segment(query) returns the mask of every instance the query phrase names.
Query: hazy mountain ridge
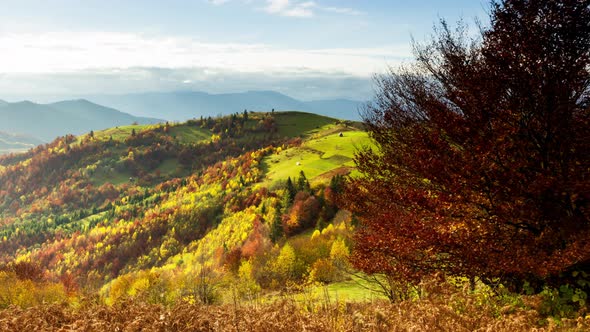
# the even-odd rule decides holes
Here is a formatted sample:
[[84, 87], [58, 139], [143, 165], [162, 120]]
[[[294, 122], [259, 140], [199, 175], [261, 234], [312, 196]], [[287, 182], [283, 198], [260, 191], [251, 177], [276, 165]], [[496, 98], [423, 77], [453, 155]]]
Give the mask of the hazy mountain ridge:
[[134, 115], [162, 118], [175, 121], [182, 121], [193, 118], [231, 114], [237, 112], [241, 112], [245, 109], [252, 111], [267, 112], [273, 110], [294, 110], [312, 113], [349, 120], [360, 120], [358, 109], [364, 102], [345, 99], [336, 99], [312, 101], [301, 101], [275, 91], [251, 91], [240, 93], [211, 94], [197, 91], [176, 91], [174, 92], [160, 92], [114, 95], [98, 95], [87, 97], [93, 102], [115, 108]]
[[28, 101], [16, 102], [17, 103], [0, 102], [0, 130], [11, 134], [28, 136], [33, 137], [43, 142], [48, 142], [59, 136], [70, 134], [81, 134], [93, 130], [98, 130], [121, 125], [127, 125], [135, 122], [145, 124], [160, 122], [162, 120], [138, 117], [127, 114], [114, 109], [95, 104], [85, 100], [70, 100], [49, 104], [39, 104]]
[[17, 152], [26, 150], [35, 146], [43, 143], [43, 142], [33, 137], [12, 134], [0, 131], [0, 153]]

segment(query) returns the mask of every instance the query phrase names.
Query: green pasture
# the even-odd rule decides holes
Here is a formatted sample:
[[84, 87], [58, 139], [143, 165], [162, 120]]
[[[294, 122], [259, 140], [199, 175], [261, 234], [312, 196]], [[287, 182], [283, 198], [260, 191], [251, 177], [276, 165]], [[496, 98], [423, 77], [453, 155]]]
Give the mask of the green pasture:
[[305, 286], [301, 292], [294, 293], [283, 295], [279, 295], [276, 293], [270, 293], [262, 296], [264, 302], [272, 302], [287, 297], [299, 303], [306, 304], [314, 306], [324, 304], [332, 304], [344, 302], [367, 302], [387, 300], [384, 294], [377, 292], [378, 286], [366, 280], [354, 276], [344, 281], [327, 284], [321, 284], [319, 283]]
[[122, 172], [115, 170], [110, 170], [102, 168], [97, 168], [97, 169], [90, 178], [91, 182], [98, 187], [108, 182], [116, 186], [121, 185], [130, 181], [131, 174], [127, 172]]
[[176, 126], [171, 127], [169, 131], [169, 135], [176, 138], [180, 144], [186, 144], [197, 143], [210, 140], [212, 135], [212, 134], [208, 129], [204, 129], [196, 126], [190, 126], [186, 124], [182, 125]]
[[274, 112], [274, 118], [278, 127], [279, 135], [283, 137], [294, 137], [310, 135], [321, 130], [326, 125], [334, 124], [337, 120], [332, 118], [310, 113], [298, 112]]
[[370, 140], [366, 132], [355, 130], [342, 132], [343, 137], [340, 137], [340, 132], [331, 134], [326, 136], [319, 134], [314, 135], [316, 138], [307, 139], [300, 147], [290, 148], [273, 155], [265, 157], [262, 162], [262, 166], [266, 173], [266, 178], [262, 184], [264, 186], [270, 186], [289, 177], [294, 178], [299, 176], [300, 171], [304, 172], [307, 178], [311, 180], [331, 171], [344, 167], [349, 168], [354, 167], [353, 157], [355, 152], [359, 148], [370, 144]]
[[[153, 124], [149, 125], [128, 125], [115, 127], [99, 131], [94, 132], [94, 139], [108, 140], [112, 137], [113, 140], [118, 141], [123, 141], [127, 138], [132, 135], [133, 129], [137, 133], [146, 130], [158, 128], [162, 124]], [[88, 134], [78, 136], [79, 140], [88, 136]]]
[[329, 284], [327, 285], [318, 285], [310, 288], [310, 292], [316, 297], [328, 299], [333, 303], [337, 301], [362, 302], [377, 300], [386, 300], [387, 298], [383, 294], [373, 291], [378, 288], [377, 285], [368, 282], [357, 277], [353, 277], [349, 280]]

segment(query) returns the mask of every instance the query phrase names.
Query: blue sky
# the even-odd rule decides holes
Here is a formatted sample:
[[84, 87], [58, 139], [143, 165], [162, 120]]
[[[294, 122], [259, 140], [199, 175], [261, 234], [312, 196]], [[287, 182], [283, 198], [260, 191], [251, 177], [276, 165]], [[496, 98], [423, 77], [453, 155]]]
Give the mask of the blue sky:
[[0, 54], [4, 54], [0, 66], [0, 99], [55, 99], [101, 93], [122, 93], [148, 91], [195, 90], [222, 92], [253, 90], [276, 90], [301, 99], [341, 98], [368, 99], [371, 93], [371, 76], [411, 59], [410, 36], [419, 41], [428, 38], [434, 24], [441, 17], [453, 22], [462, 17], [469, 23], [476, 17], [485, 20], [488, 0], [415, 1], [381, 0], [160, 0], [15, 0], [0, 2]]

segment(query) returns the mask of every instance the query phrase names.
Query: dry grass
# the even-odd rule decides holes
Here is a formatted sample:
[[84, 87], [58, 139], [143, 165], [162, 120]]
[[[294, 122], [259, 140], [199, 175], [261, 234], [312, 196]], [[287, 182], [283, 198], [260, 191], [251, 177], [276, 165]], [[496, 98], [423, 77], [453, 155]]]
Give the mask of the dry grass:
[[111, 306], [89, 302], [76, 307], [65, 304], [46, 305], [23, 309], [13, 307], [0, 311], [0, 331], [7, 331], [512, 331], [590, 331], [590, 317], [556, 322], [543, 320], [535, 310], [512, 307], [495, 310], [491, 304], [478, 304], [476, 297], [460, 294], [443, 294], [397, 304], [380, 303], [352, 303], [320, 304], [311, 308], [296, 304], [292, 301], [285, 300], [263, 305], [229, 305], [207, 306], [195, 304], [180, 303], [172, 307], [128, 301]]

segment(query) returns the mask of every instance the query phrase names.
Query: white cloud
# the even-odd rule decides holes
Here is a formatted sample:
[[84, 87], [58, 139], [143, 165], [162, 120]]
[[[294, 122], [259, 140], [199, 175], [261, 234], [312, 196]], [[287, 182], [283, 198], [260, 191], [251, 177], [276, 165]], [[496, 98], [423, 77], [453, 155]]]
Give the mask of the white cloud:
[[298, 2], [287, 0], [267, 0], [267, 5], [264, 10], [269, 13], [283, 16], [294, 17], [312, 17], [314, 14], [313, 9], [317, 6], [315, 2], [311, 1], [302, 2]]
[[110, 32], [54, 32], [38, 34], [0, 34], [0, 53], [2, 57], [0, 64], [0, 73], [48, 73], [71, 72], [92, 69], [110, 69], [140, 67], [179, 68], [204, 67], [243, 72], [272, 72], [295, 73], [303, 71], [314, 71], [328, 73], [340, 72], [363, 77], [368, 77], [385, 69], [387, 65], [394, 65], [402, 59], [410, 57], [411, 53], [407, 46], [399, 47], [359, 48], [307, 49], [281, 48], [262, 44], [218, 43], [205, 43], [186, 37], [166, 37]]
[[354, 16], [365, 15], [365, 13], [351, 8], [341, 7], [321, 7], [322, 10], [339, 14], [352, 15]]
[[[352, 15], [356, 16], [366, 14], [363, 12], [352, 8], [342, 7], [323, 6], [314, 1], [290, 0], [264, 0], [267, 4], [261, 9], [269, 14], [290, 17], [308, 18], [315, 16], [316, 11], [321, 11], [344, 15]], [[233, 0], [208, 0], [208, 2], [217, 5], [223, 5]], [[252, 4], [254, 0], [242, 0], [243, 3]]]

